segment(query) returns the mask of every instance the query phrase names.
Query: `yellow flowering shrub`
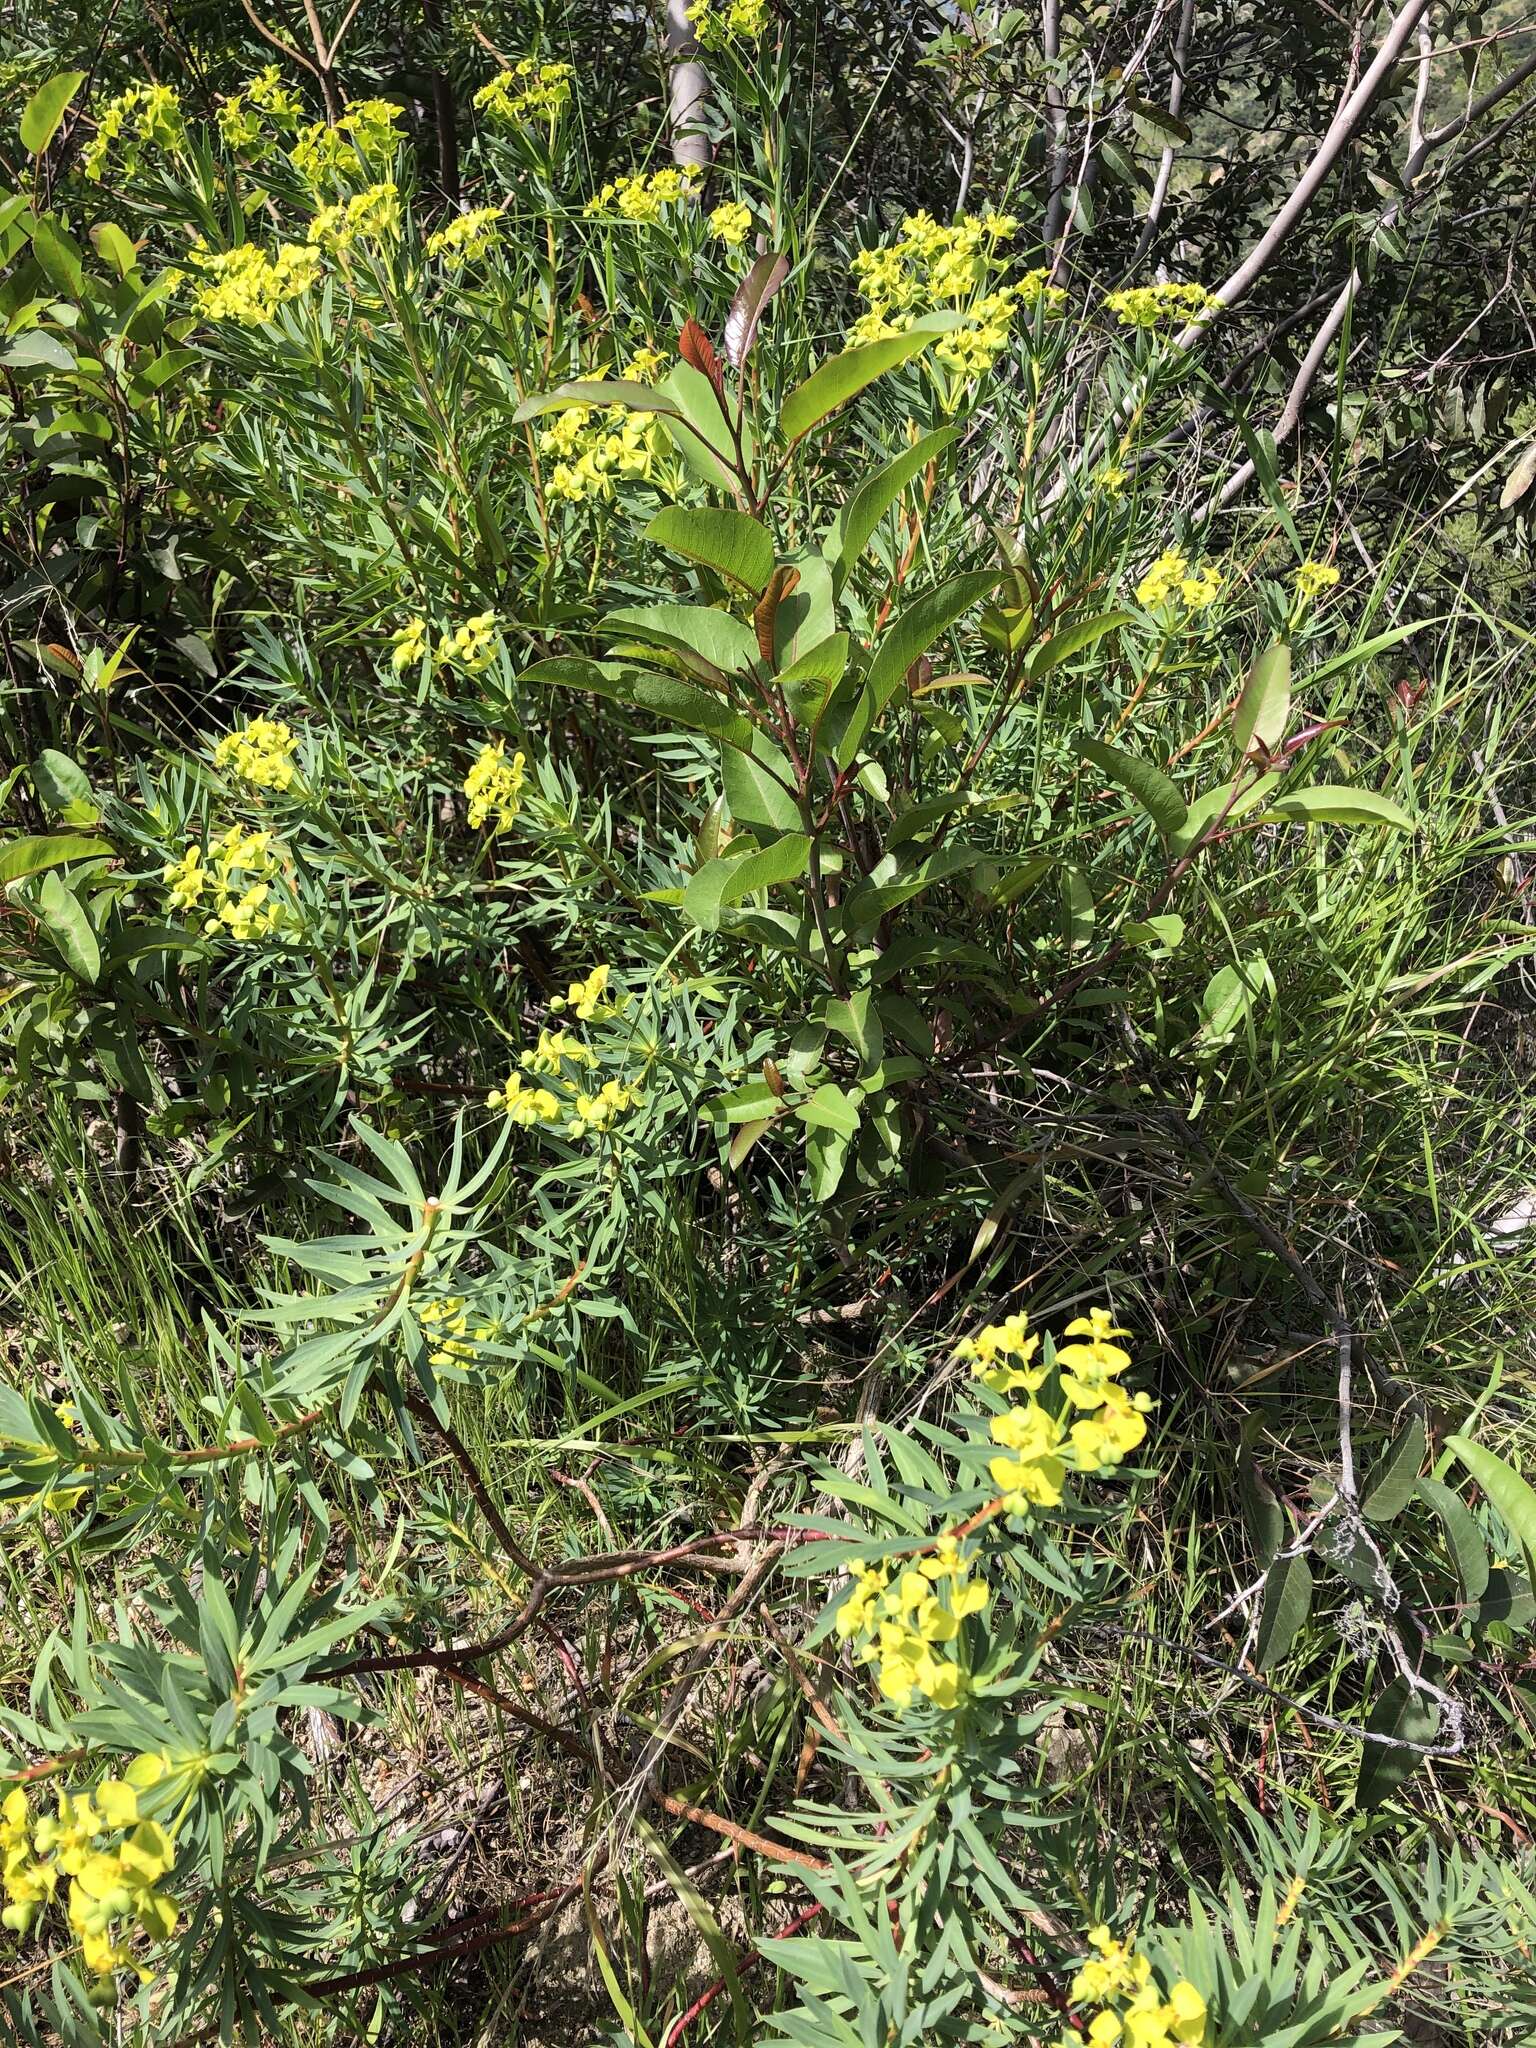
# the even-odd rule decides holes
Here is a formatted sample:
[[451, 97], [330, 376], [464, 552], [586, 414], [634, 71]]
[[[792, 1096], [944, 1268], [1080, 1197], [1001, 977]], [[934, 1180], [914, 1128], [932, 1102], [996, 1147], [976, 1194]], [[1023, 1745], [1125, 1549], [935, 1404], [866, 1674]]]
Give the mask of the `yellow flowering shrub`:
[[287, 906], [272, 887], [280, 872], [270, 832], [246, 832], [236, 825], [209, 846], [207, 860], [201, 846], [193, 841], [179, 860], [167, 865], [162, 874], [173, 908], [180, 910], [206, 909], [208, 913], [203, 929], [207, 935], [226, 935], [242, 942], [270, 936], [283, 927], [288, 917]]
[[355, 177], [360, 170], [373, 171], [393, 161], [400, 139], [401, 108], [381, 98], [349, 102], [335, 124], [314, 123], [302, 131], [289, 158], [297, 173], [317, 192], [344, 177]]
[[1004, 248], [1019, 226], [1014, 216], [993, 212], [966, 217], [946, 227], [923, 211], [904, 218], [900, 236], [891, 243], [858, 252], [852, 266], [855, 282], [869, 309], [849, 329], [849, 341], [857, 345], [908, 329], [921, 314], [939, 310], [960, 310], [968, 316], [962, 325], [942, 335], [934, 345], [933, 356], [961, 382], [969, 382], [992, 368], [1009, 346], [1015, 314], [1020, 310], [1056, 315], [1066, 306], [1066, 292], [1050, 283], [1045, 269], [1034, 269], [1013, 282], [1001, 281], [1007, 262]]
[[499, 625], [494, 611], [487, 611], [471, 616], [458, 626], [447, 630], [440, 636], [435, 656], [439, 662], [460, 668], [470, 675], [483, 673], [495, 659], [499, 642]]
[[[869, 1637], [857, 1653], [862, 1661], [878, 1664], [878, 1689], [894, 1705], [906, 1708], [917, 1694], [940, 1709], [951, 1710], [965, 1697], [969, 1681], [962, 1622], [988, 1606], [986, 1587], [968, 1577], [978, 1554], [962, 1544], [996, 1512], [1015, 1517], [1060, 1505], [1068, 1472], [1097, 1473], [1118, 1465], [1145, 1437], [1149, 1397], [1129, 1394], [1118, 1382], [1131, 1357], [1113, 1340], [1126, 1334], [1102, 1308], [1067, 1324], [1064, 1343], [1048, 1363], [1037, 1363], [1041, 1343], [1019, 1312], [962, 1340], [954, 1355], [993, 1394], [1026, 1393], [1029, 1399], [989, 1418], [989, 1435], [1001, 1454], [988, 1460], [988, 1473], [999, 1494], [986, 1511], [908, 1554], [894, 1575], [886, 1562], [860, 1568], [833, 1621], [840, 1640]], [[1056, 1372], [1062, 1400], [1049, 1408], [1035, 1398]]]
[[501, 218], [501, 209], [495, 205], [465, 211], [442, 229], [428, 237], [425, 253], [441, 259], [446, 269], [455, 270], [484, 256], [496, 244]]
[[566, 62], [543, 62], [527, 56], [499, 73], [474, 94], [473, 106], [493, 122], [511, 126], [538, 116], [552, 122], [569, 102], [574, 68]]
[[169, 1940], [178, 1927], [178, 1905], [160, 1885], [177, 1860], [173, 1830], [140, 1815], [138, 1795], [165, 1777], [168, 1767], [163, 1756], [148, 1754], [135, 1757], [123, 1779], [108, 1779], [86, 1792], [58, 1791], [53, 1813], [34, 1817], [26, 1788], [14, 1785], [0, 1805], [0, 1846], [6, 1902], [0, 1924], [25, 1937], [64, 1887], [65, 1918], [79, 1945], [81, 1961], [94, 1982], [93, 2000], [110, 2003], [115, 1997], [112, 1980], [117, 1971], [132, 1968], [147, 1982], [151, 1972], [135, 1959], [133, 1941], [135, 1930], [155, 1941]]
[[522, 752], [516, 752], [510, 761], [506, 758], [504, 740], [498, 739], [483, 747], [465, 777], [462, 790], [469, 801], [468, 822], [475, 830], [494, 819], [490, 830], [496, 832], [509, 831], [521, 808], [521, 794], [525, 781], [526, 759]]
[[611, 499], [619, 479], [644, 480], [652, 475], [657, 447], [657, 428], [650, 417], [621, 406], [602, 408], [574, 405], [561, 410], [539, 438], [540, 452], [554, 459], [545, 485], [551, 498], [571, 503]]
[[253, 76], [242, 88], [219, 104], [216, 123], [227, 146], [259, 162], [273, 146], [273, 133], [293, 133], [303, 116], [302, 102], [284, 85], [281, 67], [274, 63]]
[[679, 168], [670, 166], [652, 173], [625, 174], [606, 183], [586, 205], [585, 212], [589, 217], [613, 217], [639, 224], [654, 225], [663, 221], [670, 210], [685, 203], [695, 196], [702, 182], [703, 172], [698, 166], [690, 165]]
[[692, 0], [687, 15], [700, 48], [708, 51], [721, 49], [736, 40], [753, 41], [761, 38], [769, 26], [770, 16], [769, 0]]
[[400, 232], [400, 210], [398, 189], [393, 182], [385, 181], [374, 184], [347, 200], [326, 206], [315, 215], [310, 226], [309, 241], [333, 254], [343, 254], [360, 242], [377, 244], [397, 238]]
[[[599, 1063], [599, 1053], [565, 1027], [542, 1027], [534, 1044], [520, 1053], [519, 1068], [487, 1097], [488, 1107], [501, 1109], [512, 1123], [524, 1129], [540, 1125], [563, 1129], [573, 1139], [607, 1132], [624, 1113], [640, 1104], [643, 1094], [637, 1083], [611, 1077], [594, 1086], [589, 1078]], [[606, 1024], [619, 1016], [628, 999], [612, 987], [610, 966], [602, 962], [584, 977], [569, 984], [568, 995], [550, 1002], [551, 1013], [568, 1012], [584, 1023]]]
[[175, 152], [183, 147], [187, 137], [178, 92], [168, 85], [148, 83], [127, 88], [103, 109], [95, 134], [81, 159], [85, 177], [99, 183], [114, 157], [123, 173], [130, 175], [137, 169], [146, 147]]
[[197, 266], [192, 298], [197, 311], [210, 320], [230, 320], [246, 325], [262, 325], [273, 318], [280, 306], [305, 294], [320, 276], [322, 265], [320, 250], [309, 244], [281, 243], [270, 256], [255, 243], [247, 242], [216, 255], [195, 246], [192, 253]]
[[1192, 566], [1180, 548], [1171, 548], [1160, 555], [1137, 584], [1135, 593], [1138, 603], [1151, 608], [1178, 602], [1191, 611], [1207, 608], [1219, 595], [1223, 584], [1220, 574], [1211, 564]]
[[749, 208], [743, 203], [736, 201], [726, 201], [715, 207], [708, 216], [708, 231], [729, 248], [737, 248], [743, 244], [752, 227], [752, 216]]
[[1219, 307], [1220, 301], [1201, 284], [1168, 282], [1114, 291], [1106, 295], [1105, 306], [1123, 327], [1152, 330], [1166, 323], [1184, 324], [1209, 314]]
[[1336, 587], [1342, 578], [1337, 566], [1323, 562], [1308, 560], [1299, 565], [1294, 576], [1295, 587], [1299, 598], [1305, 601], [1314, 600], [1325, 591]]
[[415, 1303], [415, 1313], [427, 1339], [429, 1362], [439, 1370], [462, 1370], [475, 1359], [477, 1344], [494, 1338], [497, 1325], [483, 1321], [471, 1328], [468, 1308], [462, 1296], [451, 1295]]
[[222, 738], [214, 749], [213, 760], [216, 768], [232, 772], [257, 787], [282, 791], [291, 786], [295, 773], [293, 757], [297, 749], [297, 739], [286, 722], [257, 717], [241, 729]]
[[[1074, 2007], [1098, 2006], [1085, 2033], [1091, 2048], [1199, 2048], [1207, 2033], [1207, 2007], [1198, 1989], [1185, 1978], [1174, 1982], [1165, 1998], [1153, 1979], [1151, 1962], [1128, 1941], [1117, 1941], [1104, 1924], [1091, 1929], [1087, 1940], [1094, 1953], [1080, 1966], [1069, 1991]], [[1080, 2032], [1064, 2039], [1063, 2048], [1082, 2048]]]
[[397, 674], [420, 662], [429, 653], [430, 643], [429, 626], [424, 618], [416, 616], [394, 631], [391, 637], [391, 667]]

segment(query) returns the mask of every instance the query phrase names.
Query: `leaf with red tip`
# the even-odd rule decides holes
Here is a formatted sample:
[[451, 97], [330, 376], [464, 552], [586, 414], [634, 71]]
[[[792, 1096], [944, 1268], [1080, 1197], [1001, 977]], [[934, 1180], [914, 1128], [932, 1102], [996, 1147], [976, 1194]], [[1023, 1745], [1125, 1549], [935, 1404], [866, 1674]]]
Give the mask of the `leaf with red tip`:
[[707, 333], [698, 322], [690, 318], [684, 324], [679, 337], [679, 352], [683, 360], [706, 376], [718, 392], [722, 386], [722, 372], [712, 343]]

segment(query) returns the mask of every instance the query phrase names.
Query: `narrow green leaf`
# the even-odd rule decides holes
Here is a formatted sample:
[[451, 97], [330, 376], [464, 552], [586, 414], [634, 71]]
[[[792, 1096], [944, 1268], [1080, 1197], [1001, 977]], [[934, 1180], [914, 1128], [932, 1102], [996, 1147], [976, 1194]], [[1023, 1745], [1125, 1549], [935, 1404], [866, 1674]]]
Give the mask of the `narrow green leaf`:
[[1385, 826], [1404, 831], [1413, 830], [1412, 820], [1394, 801], [1376, 792], [1341, 786], [1319, 785], [1284, 792], [1270, 800], [1271, 814], [1311, 822], [1334, 823], [1352, 826]]
[[919, 325], [902, 333], [851, 348], [825, 362], [787, 396], [780, 411], [779, 430], [785, 442], [794, 442], [881, 376], [907, 362], [938, 339], [939, 328]]
[[1415, 1414], [1410, 1417], [1365, 1481], [1361, 1497], [1362, 1512], [1373, 1521], [1387, 1521], [1399, 1514], [1413, 1496], [1427, 1444], [1427, 1434], [1423, 1418]]
[[775, 559], [772, 540], [760, 521], [740, 511], [723, 507], [684, 507], [675, 505], [666, 507], [651, 520], [643, 537], [712, 569], [759, 595], [773, 574]]
[[1309, 1616], [1312, 1591], [1312, 1574], [1305, 1555], [1278, 1558], [1270, 1567], [1265, 1582], [1255, 1654], [1255, 1669], [1260, 1672], [1269, 1670], [1284, 1657]]
[[888, 626], [873, 654], [861, 692], [837, 745], [836, 758], [841, 768], [850, 765], [865, 736], [914, 663], [970, 609], [998, 583], [1000, 570], [958, 575], [920, 597]]
[[1086, 734], [1080, 734], [1075, 741], [1079, 754], [1134, 797], [1149, 814], [1160, 831], [1169, 836], [1179, 831], [1188, 819], [1187, 807], [1177, 788], [1163, 771], [1141, 757], [1098, 740]]
[[1037, 647], [1026, 664], [1026, 673], [1032, 679], [1044, 675], [1131, 620], [1135, 614], [1122, 610], [1116, 610], [1068, 626]]
[[538, 394], [522, 402], [512, 416], [521, 423], [549, 411], [569, 409], [574, 406], [623, 406], [629, 410], [678, 416], [679, 408], [675, 400], [653, 386], [629, 380], [578, 380], [563, 384], [546, 393]]
[[85, 76], [82, 70], [70, 70], [54, 75], [32, 94], [22, 114], [19, 130], [21, 144], [33, 156], [41, 155], [54, 139], [63, 117]]
[[1288, 642], [1276, 641], [1257, 658], [1248, 673], [1234, 711], [1234, 743], [1239, 756], [1245, 756], [1258, 744], [1268, 753], [1278, 748], [1284, 737], [1290, 714], [1292, 655]]
[[0, 887], [70, 861], [110, 855], [113, 850], [108, 842], [75, 834], [61, 834], [48, 836], [24, 837], [0, 844]]
[[1446, 1437], [1445, 1446], [1461, 1461], [1524, 1550], [1529, 1563], [1536, 1572], [1536, 1493], [1527, 1481], [1504, 1460], [1480, 1445], [1459, 1435]]
[[1440, 1481], [1425, 1477], [1417, 1481], [1417, 1494], [1436, 1514], [1443, 1528], [1463, 1600], [1470, 1602], [1480, 1601], [1489, 1582], [1490, 1562], [1487, 1547], [1475, 1518], [1460, 1496]]
[[906, 486], [958, 437], [958, 429], [949, 427], [929, 433], [885, 463], [856, 487], [845, 507], [836, 528], [829, 537], [827, 551], [837, 582], [841, 586], [863, 553], [878, 524]]

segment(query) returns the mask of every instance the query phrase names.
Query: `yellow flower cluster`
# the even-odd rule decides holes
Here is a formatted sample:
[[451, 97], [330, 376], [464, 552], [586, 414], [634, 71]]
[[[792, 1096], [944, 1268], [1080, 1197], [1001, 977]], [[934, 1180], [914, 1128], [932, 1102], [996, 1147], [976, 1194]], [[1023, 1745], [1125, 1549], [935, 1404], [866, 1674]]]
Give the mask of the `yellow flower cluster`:
[[611, 499], [618, 479], [643, 480], [651, 475], [656, 449], [656, 431], [652, 420], [621, 405], [599, 409], [578, 405], [563, 409], [540, 437], [540, 452], [555, 458], [546, 485], [550, 497], [575, 504], [587, 499]]
[[966, 1690], [967, 1674], [958, 1654], [945, 1654], [946, 1645], [960, 1649], [962, 1620], [985, 1610], [990, 1596], [985, 1583], [968, 1578], [972, 1559], [962, 1553], [955, 1537], [943, 1536], [933, 1552], [897, 1574], [894, 1584], [884, 1563], [858, 1571], [853, 1590], [839, 1608], [833, 1625], [843, 1641], [872, 1630], [874, 1638], [859, 1652], [861, 1661], [878, 1663], [877, 1682], [882, 1695], [904, 1709], [918, 1693], [940, 1709], [954, 1710]]
[[550, 1010], [557, 1014], [568, 1008], [579, 1021], [605, 1020], [618, 1014], [628, 999], [610, 988], [611, 968], [607, 963], [599, 963], [585, 978], [569, 983], [566, 997], [553, 999]]
[[1295, 572], [1295, 584], [1298, 595], [1303, 601], [1313, 600], [1326, 590], [1336, 587], [1341, 580], [1339, 568], [1330, 564], [1309, 560], [1302, 563]]
[[315, 123], [303, 130], [289, 158], [297, 173], [315, 190], [327, 187], [340, 177], [355, 175], [360, 162], [375, 169], [392, 161], [399, 141], [398, 126], [402, 113], [401, 108], [381, 98], [349, 102], [334, 126]]
[[[1166, 2000], [1152, 1978], [1150, 1961], [1127, 1942], [1116, 1941], [1106, 1926], [1091, 1928], [1088, 1941], [1096, 1953], [1082, 1965], [1071, 1986], [1071, 2003], [1101, 2007], [1086, 2029], [1089, 2048], [1199, 2048], [1206, 2035], [1207, 2007], [1195, 1985], [1182, 1978], [1171, 1987]], [[1081, 2035], [1070, 2036], [1071, 2048], [1081, 2048]]]
[[686, 13], [700, 48], [707, 51], [721, 49], [734, 40], [759, 40], [767, 30], [770, 18], [769, 0], [693, 0]]
[[461, 1369], [475, 1357], [475, 1343], [491, 1340], [498, 1333], [496, 1324], [482, 1322], [472, 1331], [463, 1297], [447, 1296], [418, 1304], [415, 1314], [427, 1337], [429, 1362], [439, 1369]]
[[525, 782], [526, 757], [520, 750], [508, 761], [505, 754], [505, 741], [498, 739], [483, 747], [465, 777], [462, 790], [469, 801], [468, 821], [472, 829], [478, 829], [494, 817], [492, 832], [508, 831], [521, 808], [521, 793]]
[[1150, 608], [1169, 603], [1177, 597], [1189, 611], [1206, 608], [1219, 596], [1222, 585], [1220, 573], [1210, 564], [1192, 566], [1180, 549], [1173, 548], [1164, 552], [1151, 566], [1135, 588], [1137, 602]]
[[257, 787], [286, 791], [295, 777], [293, 758], [298, 742], [287, 723], [258, 717], [238, 731], [227, 735], [215, 746], [213, 758], [215, 767], [221, 770], [230, 770]]
[[[572, 1137], [590, 1136], [610, 1129], [620, 1115], [639, 1104], [643, 1097], [637, 1085], [610, 1079], [593, 1089], [584, 1084], [584, 1075], [598, 1064], [598, 1054], [566, 1029], [541, 1029], [535, 1045], [521, 1052], [519, 1063], [522, 1072], [510, 1072], [504, 1085], [487, 1096], [489, 1108], [501, 1108], [513, 1123], [525, 1128], [540, 1124], [563, 1126]], [[605, 1022], [618, 1014], [627, 999], [610, 991], [610, 969], [602, 963], [586, 977], [570, 984], [568, 997], [552, 1002], [552, 1011], [569, 1010], [582, 1021]], [[526, 1081], [522, 1076], [546, 1077], [553, 1087], [538, 1079]]]
[[669, 366], [670, 359], [661, 352], [648, 346], [638, 347], [622, 372], [624, 378], [629, 381], [654, 384]]
[[552, 122], [569, 102], [574, 67], [565, 62], [542, 62], [528, 56], [502, 71], [474, 94], [473, 106], [493, 121], [512, 125], [540, 114]]
[[[167, 1775], [165, 1758], [147, 1753], [132, 1760], [123, 1780], [109, 1779], [85, 1793], [59, 1792], [55, 1814], [33, 1818], [26, 1790], [15, 1786], [0, 1805], [0, 1848], [6, 1904], [0, 1922], [17, 1934], [26, 1935], [67, 1877], [66, 1918], [81, 1945], [83, 1963], [107, 1997], [113, 1972], [133, 1965], [129, 1921], [155, 1940], [167, 1940], [177, 1928], [177, 1905], [158, 1885], [176, 1861], [173, 1837], [160, 1823], [140, 1818], [138, 1795]], [[119, 1836], [114, 1847], [105, 1846], [107, 1836]], [[152, 1972], [141, 1968], [140, 1977], [147, 1981]]]
[[[959, 1349], [982, 1383], [1003, 1394], [1022, 1387], [1031, 1398], [991, 1419], [988, 1432], [1004, 1454], [990, 1460], [988, 1470], [1009, 1514], [1025, 1515], [1030, 1508], [1059, 1506], [1067, 1470], [1094, 1472], [1119, 1464], [1145, 1437], [1148, 1396], [1128, 1394], [1117, 1378], [1131, 1362], [1128, 1354], [1111, 1340], [1126, 1333], [1114, 1326], [1108, 1310], [1096, 1309], [1068, 1324], [1065, 1335], [1082, 1340], [1059, 1347], [1054, 1358], [1067, 1405], [1057, 1414], [1033, 1399], [1049, 1375], [1049, 1368], [1032, 1365], [1037, 1341], [1026, 1334], [1022, 1315], [982, 1331]], [[1083, 1419], [1069, 1419], [1078, 1410]]]
[[1149, 330], [1165, 322], [1186, 322], [1201, 318], [1219, 307], [1220, 301], [1200, 283], [1170, 283], [1114, 291], [1106, 296], [1106, 307], [1124, 327]]
[[216, 120], [225, 144], [258, 162], [272, 147], [269, 129], [292, 133], [303, 114], [302, 102], [283, 84], [281, 66], [272, 63], [252, 78], [237, 92], [222, 102]]
[[270, 936], [286, 922], [287, 909], [272, 887], [280, 872], [269, 832], [245, 832], [236, 825], [208, 847], [212, 865], [205, 863], [203, 849], [194, 841], [179, 860], [166, 866], [162, 874], [174, 909], [189, 910], [207, 906], [210, 913], [204, 924], [205, 934], [226, 934], [242, 942]]
[[158, 83], [129, 87], [104, 108], [96, 132], [82, 159], [82, 168], [87, 178], [99, 182], [115, 149], [118, 153], [121, 169], [126, 175], [136, 171], [144, 148], [155, 147], [169, 151], [179, 150], [185, 141], [185, 126], [176, 90]]
[[391, 667], [397, 674], [420, 662], [429, 650], [429, 629], [425, 618], [414, 616], [403, 626], [395, 630], [391, 637]]
[[668, 167], [653, 173], [626, 174], [608, 182], [587, 204], [584, 212], [589, 216], [615, 215], [626, 221], [650, 225], [661, 223], [668, 210], [689, 200], [697, 191], [704, 174], [699, 166], [689, 165], [680, 168]]
[[446, 631], [439, 638], [435, 656], [439, 662], [461, 668], [471, 675], [483, 673], [494, 661], [499, 641], [499, 627], [494, 611], [487, 611], [470, 617], [457, 627]]
[[255, 243], [245, 242], [222, 254], [210, 255], [198, 244], [192, 252], [199, 262], [199, 275], [193, 298], [196, 309], [206, 318], [259, 326], [271, 320], [281, 305], [304, 294], [321, 274], [321, 251], [309, 244], [282, 243], [271, 257]]
[[497, 241], [501, 214], [499, 207], [487, 206], [470, 210], [458, 216], [448, 225], [432, 234], [426, 242], [426, 254], [442, 258], [446, 268], [455, 270], [484, 256]]
[[326, 206], [315, 215], [310, 226], [310, 242], [334, 254], [345, 253], [360, 241], [378, 243], [397, 238], [400, 231], [399, 189], [389, 180], [372, 185], [349, 199]]
[[752, 226], [752, 216], [749, 208], [742, 202], [726, 201], [715, 207], [708, 216], [708, 231], [729, 248], [737, 248], [743, 244]]
[[965, 218], [946, 228], [923, 211], [904, 218], [901, 235], [891, 244], [858, 253], [853, 262], [854, 279], [870, 309], [849, 329], [849, 341], [857, 345], [907, 330], [922, 312], [963, 307], [967, 323], [942, 336], [934, 346], [935, 357], [964, 381], [988, 370], [1008, 347], [1015, 313], [1019, 308], [1057, 314], [1066, 303], [1066, 293], [1049, 283], [1047, 271], [1035, 269], [1013, 284], [996, 282], [1008, 259], [1000, 251], [1018, 229], [1015, 217], [994, 212]]

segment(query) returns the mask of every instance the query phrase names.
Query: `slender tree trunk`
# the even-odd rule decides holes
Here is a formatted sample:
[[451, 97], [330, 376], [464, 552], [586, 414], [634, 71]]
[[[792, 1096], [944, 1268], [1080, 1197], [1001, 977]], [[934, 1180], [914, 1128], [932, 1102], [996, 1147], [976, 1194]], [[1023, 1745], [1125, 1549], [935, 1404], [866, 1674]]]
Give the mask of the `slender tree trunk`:
[[438, 185], [446, 201], [456, 207], [460, 198], [459, 158], [456, 125], [456, 106], [452, 82], [441, 66], [440, 46], [443, 23], [443, 0], [422, 0], [422, 14], [430, 45], [429, 54], [433, 114], [437, 149]]
[[710, 159], [709, 141], [698, 125], [702, 118], [708, 91], [708, 72], [699, 60], [697, 42], [687, 14], [688, 0], [666, 0], [665, 43], [670, 72], [669, 95], [672, 157], [677, 166], [709, 167]]

